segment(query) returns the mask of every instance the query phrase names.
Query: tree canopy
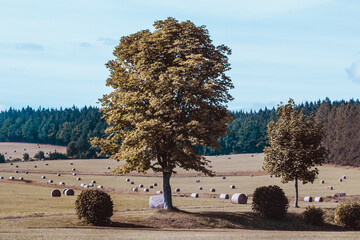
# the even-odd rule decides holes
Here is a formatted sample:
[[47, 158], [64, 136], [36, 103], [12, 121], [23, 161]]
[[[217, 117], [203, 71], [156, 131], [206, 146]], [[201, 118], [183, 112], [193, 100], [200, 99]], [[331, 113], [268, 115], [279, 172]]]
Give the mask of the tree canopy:
[[188, 170], [192, 169], [210, 175], [214, 174], [207, 167], [208, 161], [196, 151], [196, 146], [207, 146], [219, 149], [218, 139], [226, 133], [228, 123], [232, 122], [232, 117], [226, 107], [226, 103], [233, 99], [228, 92], [233, 86], [230, 78], [224, 73], [230, 69], [227, 55], [231, 55], [231, 50], [226, 46], [222, 45], [218, 46], [213, 45], [208, 32], [204, 26], [196, 26], [191, 21], [179, 22], [172, 18], [154, 22], [155, 31], [144, 30], [121, 38], [120, 43], [114, 50], [115, 60], [108, 61], [107, 66], [110, 71], [110, 76], [107, 80], [107, 86], [111, 86], [115, 90], [100, 99], [104, 116], [109, 126], [106, 130], [108, 137], [100, 139], [96, 138], [91, 142], [96, 146], [100, 146], [103, 153], [110, 153], [112, 159], [126, 162], [116, 171], [123, 174], [135, 171], [144, 173], [151, 169], [156, 172], [163, 172], [165, 203], [165, 208], [172, 208], [171, 191], [169, 181], [171, 174], [176, 172], [176, 166]]
[[298, 112], [292, 99], [286, 105], [278, 107], [278, 112], [279, 118], [277, 122], [271, 121], [268, 126], [268, 130], [269, 146], [264, 149], [265, 155], [263, 169], [277, 177], [281, 177], [284, 184], [290, 181], [295, 181], [295, 202], [294, 206], [298, 207], [298, 181], [302, 181], [304, 185], [309, 182], [313, 183], [319, 172], [316, 166], [324, 163], [327, 155], [327, 151], [322, 145], [322, 141], [324, 133], [324, 129], [321, 124], [317, 124], [313, 113], [308, 116], [304, 115], [302, 111]]

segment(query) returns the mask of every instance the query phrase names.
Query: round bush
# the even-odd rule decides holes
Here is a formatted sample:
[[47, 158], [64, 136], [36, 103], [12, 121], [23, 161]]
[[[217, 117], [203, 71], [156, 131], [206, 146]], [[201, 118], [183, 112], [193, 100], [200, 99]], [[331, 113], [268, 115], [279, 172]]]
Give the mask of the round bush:
[[270, 218], [283, 218], [287, 212], [289, 206], [289, 202], [283, 190], [279, 186], [273, 185], [263, 186], [255, 189], [253, 196], [252, 205], [252, 209], [256, 212], [265, 217]]
[[314, 206], [307, 206], [305, 211], [302, 213], [302, 217], [306, 223], [314, 225], [320, 225], [324, 223], [324, 212], [321, 208], [317, 208]]
[[113, 214], [113, 203], [111, 199], [110, 195], [102, 191], [96, 190], [85, 190], [80, 193], [75, 203], [76, 207], [76, 211], [78, 218], [84, 220], [88, 223], [95, 225], [104, 225], [110, 222], [110, 218]]
[[360, 204], [359, 202], [351, 201], [347, 201], [340, 203], [336, 208], [334, 213], [335, 217], [334, 218], [336, 222], [345, 227], [350, 228], [357, 229], [355, 228], [360, 228]]

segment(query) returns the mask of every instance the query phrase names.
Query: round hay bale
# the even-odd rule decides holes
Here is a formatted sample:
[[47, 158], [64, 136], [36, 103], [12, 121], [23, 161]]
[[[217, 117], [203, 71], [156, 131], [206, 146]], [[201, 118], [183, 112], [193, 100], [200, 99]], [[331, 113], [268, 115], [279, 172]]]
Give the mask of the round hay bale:
[[59, 185], [65, 185], [65, 183], [64, 182], [60, 182]]
[[153, 189], [153, 185], [150, 185], [149, 188], [152, 189]]
[[11, 176], [10, 175], [9, 180], [14, 180], [14, 178], [15, 177]]
[[203, 190], [203, 187], [201, 186], [200, 185], [199, 190]]
[[235, 186], [234, 185], [230, 185], [230, 189], [235, 189]]
[[4, 177], [2, 176], [0, 176], [0, 179], [4, 179]]
[[229, 194], [220, 194], [219, 198], [222, 199], [229, 199]]
[[70, 165], [73, 165], [73, 162], [70, 162]]
[[51, 197], [61, 197], [61, 193], [60, 190], [56, 189], [53, 189], [51, 192]]
[[130, 184], [134, 184], [133, 180], [132, 182], [131, 180]]
[[19, 177], [19, 180], [23, 180], [23, 177]]
[[46, 179], [46, 176], [43, 176], [40, 178], [45, 179]]
[[10, 165], [13, 165], [13, 163], [10, 163]]
[[228, 157], [228, 159], [231, 159], [231, 157]]
[[149, 192], [149, 189], [148, 188], [144, 188], [143, 191], [145, 192]]
[[37, 168], [37, 165], [34, 165], [34, 168]]
[[96, 181], [94, 180], [91, 181], [92, 184], [96, 184]]
[[130, 179], [128, 178], [124, 181], [129, 182], [130, 182]]
[[162, 194], [163, 192], [160, 190], [155, 193], [159, 194]]
[[328, 186], [329, 191], [330, 190], [334, 190], [333, 186]]
[[180, 190], [181, 189], [177, 188], [176, 187], [175, 192], [180, 192]]
[[320, 180], [320, 184], [324, 184], [326, 182], [324, 180]]
[[25, 162], [25, 160], [22, 160], [22, 162]]
[[323, 198], [321, 197], [315, 197], [314, 200], [314, 202], [323, 202]]
[[15, 173], [18, 173], [18, 170], [15, 170]]
[[248, 198], [245, 194], [241, 193], [237, 193], [233, 194], [231, 199], [232, 203], [237, 204], [247, 204], [247, 200]]
[[53, 183], [53, 180], [49, 180], [48, 183]]
[[25, 174], [28, 174], [30, 172], [26, 171], [25, 170]]
[[87, 185], [90, 187], [94, 187], [94, 184], [91, 183]]
[[61, 176], [61, 174], [59, 173], [57, 173], [57, 176]]
[[86, 184], [83, 183], [81, 183], [80, 186], [82, 187]]
[[97, 187], [98, 189], [102, 189], [104, 187], [102, 185], [98, 185]]
[[211, 187], [210, 192], [216, 192], [216, 191], [213, 187], [212, 189]]
[[88, 188], [89, 186], [85, 184], [83, 186], [84, 188]]
[[199, 194], [197, 193], [192, 193], [191, 196], [193, 198], [198, 198], [199, 196]]
[[152, 185], [156, 187], [156, 186], [159, 184], [155, 183]]
[[227, 178], [224, 176], [221, 178], [224, 180]]
[[344, 180], [341, 178], [339, 178], [338, 181], [341, 182]]
[[109, 165], [107, 168], [109, 171], [111, 169]]
[[348, 178], [344, 175], [343, 177], [342, 175], [342, 179], [346, 180], [344, 179]]
[[200, 183], [200, 180], [196, 180], [196, 183]]
[[62, 192], [64, 195], [65, 193], [65, 191], [69, 189], [68, 188], [64, 188]]
[[77, 177], [77, 181], [80, 181], [82, 179], [79, 177]]
[[132, 188], [133, 193], [134, 192], [138, 192], [138, 188], [136, 187], [134, 188]]
[[72, 168], [72, 171], [76, 171], [76, 169], [74, 168]]
[[26, 148], [24, 148], [24, 151], [26, 151]]
[[48, 166], [50, 164], [46, 163], [45, 165]]
[[7, 154], [7, 152], [4, 153]]
[[73, 189], [67, 189], [64, 194], [64, 195], [69, 196], [74, 196], [74, 194], [75, 194]]
[[14, 166], [17, 168], [18, 168], [18, 165]]
[[251, 174], [250, 173], [250, 177], [253, 177], [255, 175]]
[[304, 202], [312, 202], [313, 198], [311, 196], [308, 196], [304, 197]]
[[212, 165], [209, 165], [209, 168], [212, 168]]
[[143, 188], [143, 184], [139, 184], [138, 188], [139, 186], [139, 188]]
[[16, 150], [14, 150], [14, 153], [16, 153]]
[[78, 175], [74, 172], [74, 173], [71, 174], [74, 176]]

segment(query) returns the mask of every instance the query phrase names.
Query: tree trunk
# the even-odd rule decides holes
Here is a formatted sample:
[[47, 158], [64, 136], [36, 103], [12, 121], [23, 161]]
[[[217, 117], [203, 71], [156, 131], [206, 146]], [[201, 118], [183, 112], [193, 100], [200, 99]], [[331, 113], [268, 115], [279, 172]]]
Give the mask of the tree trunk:
[[294, 207], [298, 207], [298, 180], [296, 176], [295, 181], [295, 196]]
[[172, 202], [171, 189], [170, 182], [170, 178], [172, 173], [167, 172], [163, 172], [163, 183], [164, 201], [164, 208], [165, 210], [169, 210], [173, 208]]

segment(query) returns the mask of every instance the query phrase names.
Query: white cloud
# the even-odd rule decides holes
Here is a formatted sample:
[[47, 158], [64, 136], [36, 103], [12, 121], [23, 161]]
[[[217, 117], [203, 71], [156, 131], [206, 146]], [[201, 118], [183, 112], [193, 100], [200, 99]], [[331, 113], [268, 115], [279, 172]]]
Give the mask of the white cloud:
[[353, 62], [352, 65], [348, 68], [346, 68], [346, 71], [350, 79], [351, 78], [354, 82], [359, 83], [360, 83], [360, 60]]
[[102, 42], [104, 45], [110, 46], [114, 46], [118, 44], [119, 40], [110, 38], [102, 37], [101, 36], [98, 40]]

